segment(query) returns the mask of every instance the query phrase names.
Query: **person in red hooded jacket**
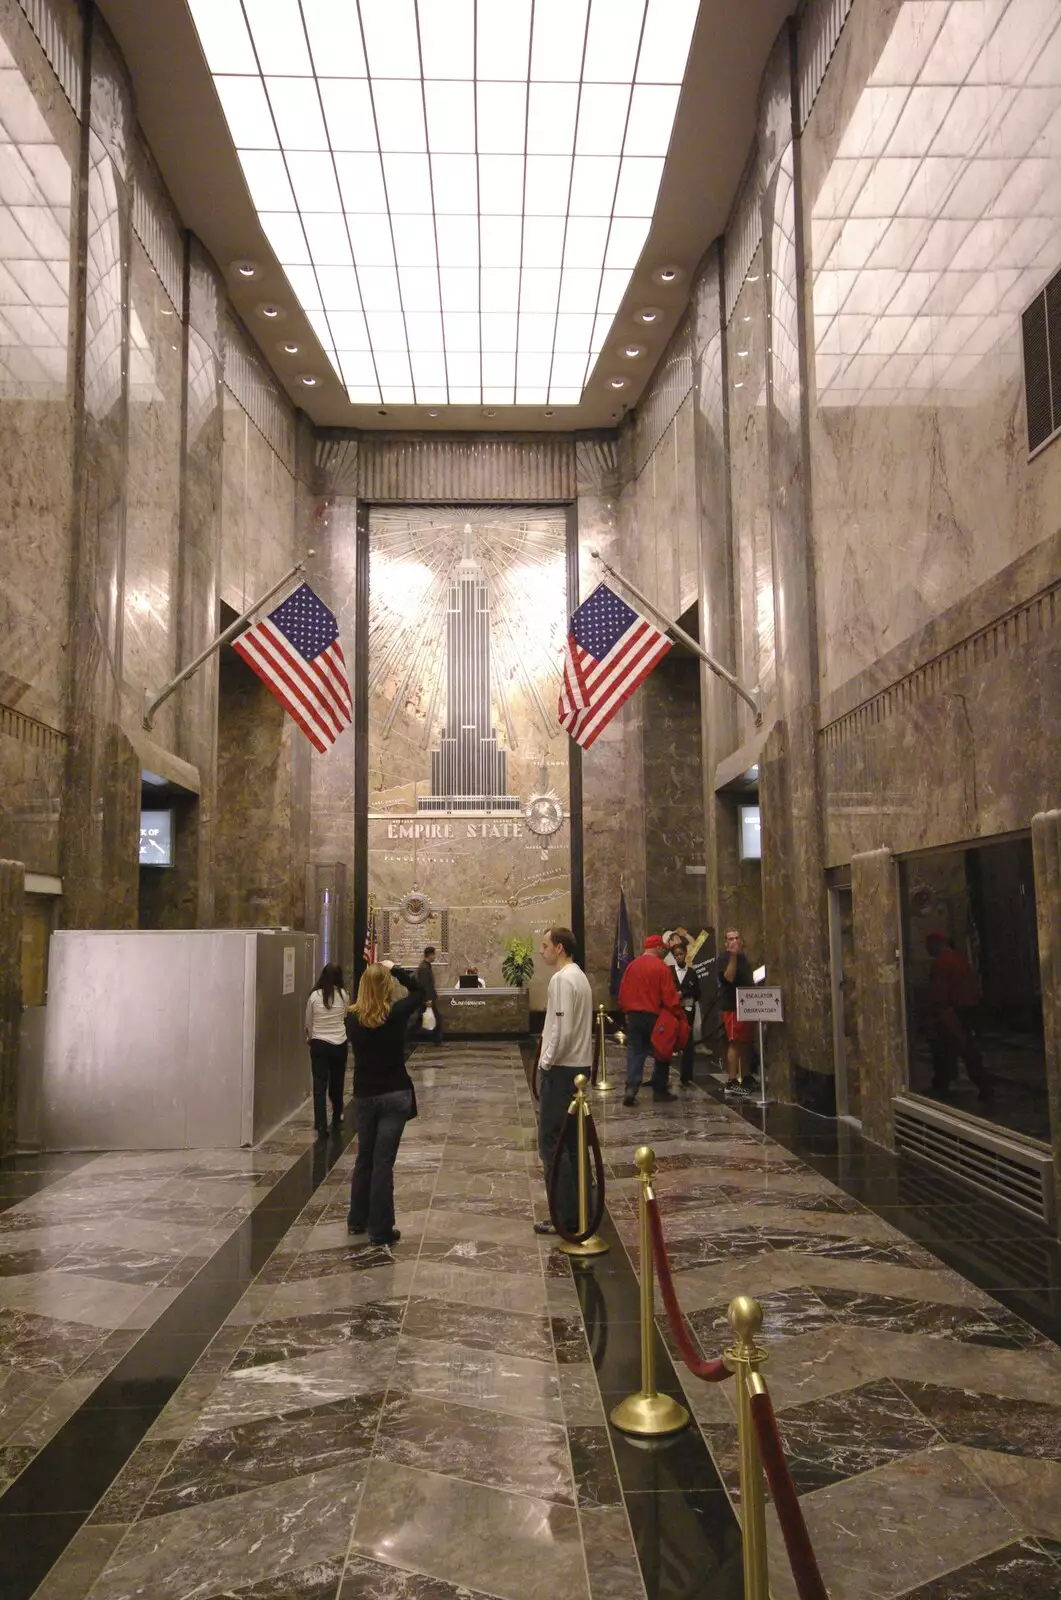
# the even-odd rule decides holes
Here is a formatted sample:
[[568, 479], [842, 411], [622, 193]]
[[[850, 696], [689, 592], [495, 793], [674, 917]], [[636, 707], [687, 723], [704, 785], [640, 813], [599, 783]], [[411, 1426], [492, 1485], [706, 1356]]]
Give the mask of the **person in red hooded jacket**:
[[[681, 1003], [672, 969], [664, 963], [669, 950], [659, 934], [651, 934], [645, 940], [643, 954], [631, 961], [623, 974], [618, 995], [619, 1006], [625, 1014], [627, 1036], [626, 1051], [626, 1091], [623, 1102], [624, 1106], [633, 1106], [641, 1083], [645, 1062], [651, 1053], [651, 1035], [660, 1011], [665, 1010], [677, 1017], [681, 1016]], [[654, 1059], [651, 1085], [654, 1101], [674, 1101], [677, 1097], [668, 1089], [669, 1062]]]
[[925, 936], [925, 945], [931, 959], [929, 1001], [928, 1032], [933, 1064], [932, 1095], [947, 1099], [956, 1066], [962, 1059], [981, 1100], [986, 1103], [993, 1097], [993, 1087], [987, 1074], [975, 1033], [975, 1012], [981, 1000], [980, 984], [966, 957], [952, 945], [946, 933], [934, 929]]

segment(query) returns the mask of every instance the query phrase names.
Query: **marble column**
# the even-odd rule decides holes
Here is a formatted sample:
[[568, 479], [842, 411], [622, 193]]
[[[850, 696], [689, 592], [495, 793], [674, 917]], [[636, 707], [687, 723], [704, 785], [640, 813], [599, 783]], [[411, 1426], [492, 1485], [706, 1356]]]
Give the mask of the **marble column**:
[[[700, 547], [699, 638], [707, 651], [731, 671], [737, 670], [734, 636], [732, 538], [727, 468], [729, 446], [723, 304], [722, 241], [710, 248], [693, 288], [692, 344], [693, 348], [694, 460]], [[720, 800], [714, 787], [717, 763], [737, 747], [737, 697], [728, 685], [702, 664], [700, 671], [704, 798], [705, 915], [718, 935], [726, 922], [739, 922], [739, 870], [736, 808]]]
[[1061, 809], [1033, 815], [1032, 834], [1044, 1033], [1045, 1061], [1054, 1163], [1056, 1215], [1061, 1232]]
[[895, 861], [890, 849], [882, 848], [852, 856], [851, 866], [852, 910], [854, 929], [857, 1022], [861, 1071], [861, 1111], [863, 1132], [869, 1139], [890, 1149], [895, 1146], [892, 1100], [905, 1086], [905, 1029], [901, 981], [899, 888]]
[[[223, 440], [223, 345], [224, 285], [216, 268], [196, 237], [187, 237], [185, 272], [181, 525], [179, 582], [178, 663], [191, 661], [219, 632], [219, 582]], [[215, 921], [214, 863], [217, 799], [217, 745], [218, 657], [216, 653], [177, 692], [178, 752], [199, 770], [200, 792], [195, 812], [195, 845], [191, 867], [197, 926], [211, 926]]]
[[0, 1157], [11, 1150], [15, 1143], [17, 1086], [22, 995], [21, 982], [21, 942], [23, 925], [24, 867], [20, 861], [0, 860]]
[[[645, 932], [645, 860], [644, 783], [640, 695], [633, 696], [583, 755], [583, 849], [585, 897], [586, 965], [596, 1003], [607, 1003], [620, 882], [624, 885], [635, 941]], [[579, 556], [579, 601], [586, 598], [602, 577], [589, 552], [594, 549], [623, 569], [618, 509], [620, 479], [616, 441], [605, 437], [579, 440], [576, 447], [576, 479]]]
[[78, 378], [72, 602], [70, 636], [70, 740], [63, 806], [63, 919], [72, 926], [134, 926], [137, 920], [139, 761], [119, 726], [124, 604], [125, 476], [128, 436], [128, 387], [131, 92], [117, 53], [97, 10], [91, 11], [87, 26], [88, 100], [82, 132], [78, 284], [77, 374]]
[[783, 982], [786, 990], [787, 1040], [795, 1098], [826, 1113], [835, 1110], [823, 821], [818, 755], [818, 661], [813, 552], [809, 516], [806, 436], [805, 333], [798, 279], [801, 250], [798, 143], [794, 125], [796, 94], [795, 32], [786, 27], [777, 41], [764, 77], [760, 114], [759, 148], [767, 319], [767, 416], [777, 690], [784, 742], [783, 797], [780, 811], [763, 819], [764, 838], [773, 848], [768, 858], [764, 842], [764, 879], [781, 870], [784, 884]]

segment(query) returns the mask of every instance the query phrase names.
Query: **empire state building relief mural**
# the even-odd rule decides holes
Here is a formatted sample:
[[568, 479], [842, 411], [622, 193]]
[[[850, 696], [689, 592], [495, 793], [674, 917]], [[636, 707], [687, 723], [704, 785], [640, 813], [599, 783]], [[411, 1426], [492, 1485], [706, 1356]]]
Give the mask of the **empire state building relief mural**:
[[[564, 512], [502, 508], [415, 508], [372, 510], [369, 529], [369, 892], [375, 906], [382, 953], [399, 960], [417, 956], [427, 942], [437, 945], [439, 982], [444, 986], [473, 965], [489, 985], [500, 984], [504, 941], [514, 935], [535, 938], [547, 925], [571, 922], [567, 735], [558, 726], [556, 711], [567, 619]], [[531, 986], [531, 1006], [544, 1005], [545, 975], [537, 971]]]

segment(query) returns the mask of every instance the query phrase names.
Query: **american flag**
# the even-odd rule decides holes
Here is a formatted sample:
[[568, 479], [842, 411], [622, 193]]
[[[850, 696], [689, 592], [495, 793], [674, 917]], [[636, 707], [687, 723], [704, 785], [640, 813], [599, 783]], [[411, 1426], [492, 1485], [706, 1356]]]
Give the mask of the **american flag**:
[[560, 723], [583, 749], [590, 747], [606, 724], [673, 645], [666, 635], [624, 602], [603, 582], [571, 616], [558, 709]]
[[374, 907], [370, 907], [363, 950], [363, 959], [366, 965], [375, 964], [378, 959], [378, 948], [376, 924], [376, 913]]
[[235, 640], [233, 646], [298, 723], [317, 750], [324, 753], [353, 718], [350, 691], [336, 617], [307, 584], [300, 585], [281, 605]]

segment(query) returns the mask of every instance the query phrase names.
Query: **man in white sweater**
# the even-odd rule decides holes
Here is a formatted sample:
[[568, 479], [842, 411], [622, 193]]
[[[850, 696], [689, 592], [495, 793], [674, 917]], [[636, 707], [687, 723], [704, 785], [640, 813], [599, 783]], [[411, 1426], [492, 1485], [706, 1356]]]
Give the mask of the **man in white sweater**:
[[[554, 1154], [574, 1091], [574, 1080], [579, 1073], [591, 1074], [593, 1054], [593, 1009], [590, 982], [574, 961], [575, 939], [569, 928], [557, 927], [545, 931], [539, 951], [546, 966], [554, 970], [549, 985], [539, 1064], [540, 1097], [539, 1114], [539, 1151], [547, 1183]], [[559, 1170], [556, 1202], [562, 1227], [571, 1234], [577, 1231], [578, 1218], [576, 1133], [573, 1119], [568, 1123]], [[555, 1233], [551, 1220], [534, 1224], [538, 1234]]]

